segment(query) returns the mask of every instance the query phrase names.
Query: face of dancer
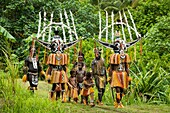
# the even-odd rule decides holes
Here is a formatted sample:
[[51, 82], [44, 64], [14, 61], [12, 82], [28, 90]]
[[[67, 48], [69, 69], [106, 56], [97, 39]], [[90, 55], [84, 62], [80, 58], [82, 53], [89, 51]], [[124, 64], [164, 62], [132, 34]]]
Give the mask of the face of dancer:
[[83, 62], [83, 57], [82, 56], [78, 56], [78, 62]]
[[98, 50], [95, 52], [95, 56], [97, 60], [98, 59], [99, 60], [101, 56], [100, 52]]
[[87, 78], [91, 78], [91, 73], [89, 72], [87, 72], [86, 75]]
[[76, 76], [76, 71], [73, 71], [71, 76], [74, 77]]
[[30, 49], [30, 51], [31, 57], [35, 57], [36, 55], [36, 51], [34, 47]]

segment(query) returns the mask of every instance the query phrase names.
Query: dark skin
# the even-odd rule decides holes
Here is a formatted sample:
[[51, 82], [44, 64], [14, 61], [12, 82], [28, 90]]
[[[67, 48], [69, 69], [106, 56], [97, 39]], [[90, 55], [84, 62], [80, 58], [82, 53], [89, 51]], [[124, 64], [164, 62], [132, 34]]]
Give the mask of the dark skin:
[[[70, 75], [71, 75], [69, 79], [68, 86], [69, 90], [71, 91], [71, 89], [75, 89], [77, 90], [77, 85], [79, 84], [77, 84], [76, 71], [77, 70], [73, 69], [70, 71]], [[69, 100], [68, 101], [72, 100], [71, 99], [71, 94], [70, 96], [71, 93], [70, 91], [69, 96]], [[78, 99], [79, 98], [73, 98], [76, 103]], [[76, 90], [74, 90], [74, 91], [75, 91]]]
[[[82, 83], [83, 82], [83, 78], [85, 75], [85, 71], [83, 75], [84, 76], [77, 76], [77, 79], [78, 83]], [[80, 63], [78, 65], [78, 71], [82, 71], [83, 67], [83, 65], [84, 64]], [[78, 75], [78, 72], [77, 73]]]
[[[89, 72], [88, 71], [85, 77], [83, 82], [85, 89], [87, 89], [94, 86], [94, 82], [93, 82], [91, 73]], [[91, 99], [94, 100], [94, 93], [93, 93], [91, 94], [90, 95]], [[88, 96], [84, 96], [85, 101], [86, 99], [87, 105], [88, 103]], [[91, 105], [94, 106], [94, 103]]]
[[[85, 64], [83, 62], [77, 62], [76, 65], [74, 66], [75, 69], [76, 65], [78, 66], [78, 70], [76, 70], [76, 79], [77, 79], [78, 96], [80, 94], [82, 88], [81, 88], [82, 86], [80, 85], [83, 82], [83, 79], [86, 73], [86, 71], [83, 70], [83, 66], [85, 66], [83, 64]], [[81, 96], [81, 103], [83, 103], [83, 97]], [[79, 83], [80, 83], [80, 84]]]
[[[99, 86], [100, 82], [99, 81], [99, 77], [97, 77], [102, 75], [100, 75], [101, 73], [100, 69], [101, 71], [101, 67], [105, 67], [104, 64], [104, 62], [101, 58], [101, 53], [97, 50], [95, 50], [95, 59], [92, 63], [92, 68], [93, 72], [92, 70], [93, 76], [95, 79], [96, 86], [98, 90], [98, 102], [102, 102], [102, 98], [105, 91], [105, 88], [100, 88]], [[104, 73], [103, 77], [104, 75], [107, 80], [106, 72], [106, 69], [105, 71], [105, 75]], [[106, 86], [107, 82], [107, 81], [104, 83]], [[97, 69], [97, 73], [96, 71]]]
[[[92, 83], [84, 82], [85, 87], [89, 88], [90, 87], [94, 86], [94, 83]], [[91, 81], [91, 79], [89, 78], [87, 78], [86, 81]]]
[[70, 72], [71, 76], [69, 79], [69, 82], [73, 88], [77, 88], [77, 82], [76, 75], [76, 71], [72, 71]]
[[[109, 78], [110, 78], [109, 81], [111, 84], [112, 82], [112, 76], [113, 72], [112, 74], [113, 71], [125, 72], [126, 70], [127, 77], [126, 75], [127, 79], [129, 80], [126, 82], [130, 82], [131, 81], [129, 77], [128, 78], [127, 75], [128, 77], [129, 75], [129, 65], [125, 60], [125, 62], [123, 61], [125, 56], [124, 51], [128, 48], [133, 45], [141, 39], [141, 36], [139, 36], [136, 40], [132, 41], [134, 42], [126, 43], [124, 39], [123, 41], [120, 37], [120, 33], [119, 32], [121, 31], [119, 31], [117, 37], [113, 43], [114, 44], [111, 44], [106, 42], [100, 41], [102, 40], [97, 40], [99, 43], [106, 47], [111, 48], [113, 49], [115, 54], [119, 54], [121, 58], [120, 59], [120, 64], [110, 64], [109, 69]], [[121, 97], [122, 99], [122, 95], [124, 92], [124, 88], [121, 88], [120, 86], [118, 87], [112, 87], [112, 92], [113, 92], [113, 88], [117, 89], [116, 90], [117, 99], [117, 103], [120, 103]], [[123, 107], [121, 105], [121, 103], [119, 107]], [[112, 59], [114, 60], [113, 63], [115, 60], [115, 58]], [[112, 94], [113, 97], [113, 93]]]
[[88, 87], [93, 87], [94, 85], [92, 78], [91, 73], [87, 72], [87, 73], [84, 79], [85, 80], [84, 83], [85, 87], [90, 88]]

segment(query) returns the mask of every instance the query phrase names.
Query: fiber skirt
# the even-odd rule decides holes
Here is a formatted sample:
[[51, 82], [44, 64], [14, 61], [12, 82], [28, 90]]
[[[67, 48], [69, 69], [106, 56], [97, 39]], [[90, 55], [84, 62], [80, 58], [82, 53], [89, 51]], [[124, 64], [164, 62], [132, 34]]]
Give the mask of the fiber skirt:
[[111, 82], [110, 83], [111, 87], [120, 87], [124, 89], [126, 89], [128, 87], [129, 81], [129, 77], [125, 71], [123, 72], [113, 71], [112, 73]]

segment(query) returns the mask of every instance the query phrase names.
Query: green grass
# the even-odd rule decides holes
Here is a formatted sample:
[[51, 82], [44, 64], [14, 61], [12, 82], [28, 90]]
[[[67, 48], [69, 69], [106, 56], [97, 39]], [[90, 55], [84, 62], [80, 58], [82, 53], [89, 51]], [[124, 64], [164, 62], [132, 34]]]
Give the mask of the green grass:
[[[77, 104], [72, 102], [68, 103], [62, 103], [61, 100], [55, 101], [50, 101], [48, 98], [48, 93], [52, 86], [44, 81], [39, 81], [38, 90], [33, 94], [32, 94], [27, 90], [28, 84], [29, 86], [28, 82], [24, 83], [19, 79], [17, 82], [17, 84], [16, 93], [13, 95], [6, 95], [6, 99], [5, 101], [2, 97], [0, 100], [1, 100], [0, 105], [0, 113], [166, 113], [170, 112], [170, 107], [167, 105], [153, 105], [149, 104], [139, 103], [128, 105], [124, 104], [125, 106], [125, 108], [121, 109], [116, 109], [113, 107], [112, 100], [107, 101], [110, 97], [107, 98], [108, 95], [109, 97], [111, 92], [109, 90], [105, 92], [104, 100], [104, 104], [106, 105], [100, 106], [96, 105], [95, 107], [86, 106], [78, 103]], [[95, 96], [97, 94], [95, 89]], [[106, 86], [109, 87], [109, 86], [110, 85]]]

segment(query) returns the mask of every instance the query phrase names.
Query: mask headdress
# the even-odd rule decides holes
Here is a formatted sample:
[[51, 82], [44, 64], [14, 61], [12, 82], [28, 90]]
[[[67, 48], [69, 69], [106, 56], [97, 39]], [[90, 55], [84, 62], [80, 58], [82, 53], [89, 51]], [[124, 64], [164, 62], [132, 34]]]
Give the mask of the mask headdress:
[[[60, 22], [54, 22], [53, 19], [53, 12], [51, 13], [51, 17], [49, 22], [46, 17], [46, 12], [44, 12], [43, 26], [41, 26], [42, 24], [41, 12], [39, 12], [39, 23], [37, 36], [36, 40], [42, 45], [46, 48], [52, 51], [53, 52], [62, 52], [66, 49], [72, 46], [78, 42], [80, 41], [80, 38], [79, 40], [76, 32], [76, 28], [74, 24], [74, 19], [71, 11], [70, 10], [70, 15], [71, 19], [69, 19], [66, 11], [64, 9], [64, 17], [60, 11], [59, 19], [60, 17]], [[63, 29], [62, 30], [63, 35], [63, 39], [58, 35], [59, 33], [58, 27], [59, 28]], [[55, 28], [54, 32], [57, 36], [52, 38], [51, 35], [52, 30], [53, 26]], [[70, 38], [68, 39], [66, 39], [65, 29], [66, 30], [67, 28], [69, 35]], [[46, 35], [48, 31], [48, 37], [46, 40]], [[64, 20], [65, 18], [66, 23], [65, 25]], [[69, 22], [70, 20], [72, 23], [71, 25]], [[72, 40], [75, 39], [77, 40]], [[41, 36], [41, 40], [40, 38]]]
[[[122, 49], [125, 50], [136, 43], [137, 42], [141, 39], [141, 35], [138, 33], [133, 19], [131, 14], [129, 10], [127, 8], [127, 12], [130, 17], [131, 22], [132, 24], [131, 26], [129, 25], [127, 17], [125, 13], [124, 8], [123, 10], [118, 12], [119, 13], [119, 17], [118, 21], [114, 22], [114, 14], [112, 11], [111, 16], [111, 23], [109, 26], [108, 21], [108, 13], [106, 10], [106, 24], [105, 28], [102, 29], [101, 20], [101, 14], [99, 11], [99, 39], [95, 41], [97, 41], [104, 46], [108, 48], [112, 49], [116, 52], [120, 52], [120, 48], [124, 48]], [[111, 26], [111, 37], [110, 39], [112, 43], [108, 43], [109, 38], [108, 37], [108, 31]], [[105, 39], [107, 41], [101, 41], [103, 32], [106, 32]], [[134, 32], [136, 36], [136, 38], [135, 41], [132, 37], [132, 35], [131, 31], [135, 31]], [[125, 36], [125, 29], [127, 29], [129, 36]], [[122, 38], [120, 35], [120, 31], [115, 30], [118, 28], [119, 30], [121, 27]], [[122, 17], [123, 19], [124, 17], [124, 23], [123, 21]], [[117, 27], [117, 28], [115, 27], [116, 25]], [[129, 37], [129, 39], [126, 38]]]

